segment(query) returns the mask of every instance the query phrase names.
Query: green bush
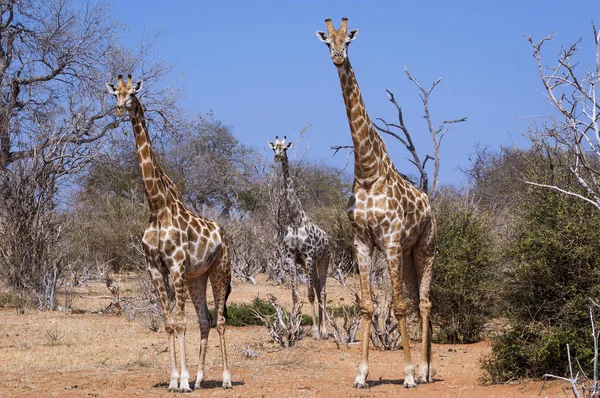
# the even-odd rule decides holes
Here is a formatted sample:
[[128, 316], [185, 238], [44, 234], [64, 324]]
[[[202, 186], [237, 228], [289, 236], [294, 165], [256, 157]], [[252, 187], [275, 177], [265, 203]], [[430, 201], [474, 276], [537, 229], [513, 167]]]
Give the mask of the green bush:
[[431, 294], [432, 307], [432, 322], [440, 328], [436, 338], [440, 343], [468, 343], [480, 340], [483, 328], [488, 319], [491, 298], [490, 279], [496, 260], [490, 226], [485, 214], [476, 210], [465, 195], [449, 189], [441, 191], [435, 204], [437, 224], [437, 251], [434, 266]]
[[[583, 201], [548, 189], [531, 187], [527, 198], [523, 199], [520, 204], [523, 216], [515, 227], [511, 247], [507, 248], [507, 261], [512, 265], [503, 276], [503, 288], [499, 289], [509, 327], [492, 340], [492, 354], [481, 363], [488, 374], [488, 382], [503, 382], [519, 377], [538, 377], [546, 373], [561, 375], [566, 374], [568, 364], [566, 344], [570, 344], [572, 357], [576, 358], [587, 373], [591, 370], [592, 349], [591, 328], [589, 316], [590, 298], [598, 299], [600, 291], [598, 281], [600, 277], [600, 247], [597, 233], [600, 229], [600, 218], [596, 210]], [[578, 185], [567, 175], [554, 175], [554, 183], [576, 191]]]
[[344, 305], [327, 307], [327, 311], [331, 313], [334, 318], [342, 318], [345, 316], [353, 317], [354, 316], [360, 316], [361, 312], [360, 307], [350, 304], [346, 304]]
[[[233, 303], [227, 306], [227, 315], [228, 315], [226, 324], [232, 326], [263, 326], [264, 324], [261, 319], [256, 316], [254, 312], [258, 312], [264, 315], [273, 315], [276, 313], [274, 307], [267, 301], [256, 297], [251, 304], [243, 303]], [[301, 325], [305, 326], [312, 325], [312, 317], [304, 314], [303, 313]], [[214, 308], [209, 311], [212, 323], [212, 327], [216, 326], [216, 314]]]

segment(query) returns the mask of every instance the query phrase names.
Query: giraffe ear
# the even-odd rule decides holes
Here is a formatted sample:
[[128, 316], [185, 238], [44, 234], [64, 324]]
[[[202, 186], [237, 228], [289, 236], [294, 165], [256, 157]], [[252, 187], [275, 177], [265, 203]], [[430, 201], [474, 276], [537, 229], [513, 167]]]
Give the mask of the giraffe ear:
[[358, 35], [358, 29], [354, 29], [349, 32], [348, 37], [349, 41], [353, 41]]
[[143, 80], [139, 80], [133, 87], [134, 93], [138, 93], [141, 89], [143, 85]]
[[290, 149], [293, 145], [293, 142], [289, 142], [286, 146], [285, 148], [286, 150]]
[[316, 34], [319, 39], [323, 42], [327, 42], [327, 37], [325, 32], [321, 31], [316, 31]]
[[117, 94], [117, 90], [113, 83], [106, 83], [106, 88], [108, 93], [116, 95]]
[[272, 142], [268, 142], [269, 147], [274, 150], [275, 148], [274, 143]]

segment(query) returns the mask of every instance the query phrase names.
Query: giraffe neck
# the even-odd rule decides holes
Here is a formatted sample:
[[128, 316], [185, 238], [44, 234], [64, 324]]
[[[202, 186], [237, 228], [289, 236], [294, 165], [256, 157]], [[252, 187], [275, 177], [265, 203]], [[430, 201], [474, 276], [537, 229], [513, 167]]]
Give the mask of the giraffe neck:
[[284, 153], [283, 158], [281, 161], [283, 178], [284, 178], [284, 185], [287, 209], [288, 209], [288, 223], [292, 225], [300, 225], [306, 219], [306, 215], [302, 208], [302, 206], [295, 193], [293, 181], [290, 175], [287, 153]]
[[137, 150], [137, 155], [144, 187], [146, 197], [151, 213], [158, 214], [163, 209], [170, 205], [174, 199], [178, 198], [177, 190], [175, 186], [156, 161], [148, 134], [142, 105], [138, 99], [134, 96], [133, 101], [133, 106], [129, 109], [129, 113], [135, 137]]
[[353, 142], [354, 150], [355, 183], [364, 186], [370, 186], [381, 177], [386, 176], [389, 170], [391, 163], [384, 141], [374, 128], [365, 107], [357, 81], [349, 60], [347, 60], [343, 65], [337, 68], [339, 76]]

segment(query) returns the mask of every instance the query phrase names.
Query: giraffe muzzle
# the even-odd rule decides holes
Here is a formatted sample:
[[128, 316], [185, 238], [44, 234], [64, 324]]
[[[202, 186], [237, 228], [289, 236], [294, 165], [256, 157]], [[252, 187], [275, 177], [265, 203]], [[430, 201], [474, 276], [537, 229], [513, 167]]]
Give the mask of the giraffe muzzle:
[[345, 58], [342, 52], [334, 52], [332, 58], [333, 61], [335, 65], [341, 65], [345, 62]]
[[125, 107], [122, 105], [117, 105], [116, 108], [116, 112], [117, 116], [123, 116], [125, 113]]

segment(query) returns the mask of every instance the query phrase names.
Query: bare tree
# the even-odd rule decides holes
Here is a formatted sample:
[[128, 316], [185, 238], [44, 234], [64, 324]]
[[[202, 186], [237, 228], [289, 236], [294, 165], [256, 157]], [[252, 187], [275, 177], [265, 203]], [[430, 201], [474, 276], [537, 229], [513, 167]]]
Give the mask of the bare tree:
[[[377, 118], [384, 126], [373, 123], [374, 127], [381, 132], [392, 136], [401, 142], [404, 146], [411, 154], [413, 158], [408, 160], [418, 169], [420, 177], [419, 188], [429, 195], [431, 201], [434, 199], [438, 189], [439, 184], [440, 150], [441, 143], [451, 125], [466, 121], [467, 117], [450, 120], [444, 120], [435, 126], [429, 108], [429, 97], [437, 85], [444, 79], [440, 78], [433, 83], [429, 89], [425, 89], [410, 73], [405, 66], [404, 72], [410, 81], [414, 83], [420, 91], [419, 96], [422, 102], [424, 111], [424, 117], [427, 122], [427, 126], [431, 136], [433, 147], [433, 156], [428, 153], [422, 161], [412, 139], [409, 129], [405, 125], [402, 109], [395, 99], [394, 95], [390, 90], [386, 90], [388, 94], [388, 99], [394, 106], [398, 113], [398, 123], [389, 123], [382, 118]], [[426, 170], [426, 165], [428, 160], [434, 161], [432, 181], [430, 186], [429, 176]], [[403, 135], [394, 132], [394, 129], [399, 130]]]
[[[152, 83], [163, 78], [171, 69], [151, 55], [155, 37], [141, 42], [139, 50], [124, 50], [118, 43], [119, 24], [107, 18], [110, 14], [109, 6], [103, 3], [68, 0], [5, 0], [0, 2], [0, 235], [0, 277], [11, 287], [26, 291], [35, 298], [41, 308], [56, 308], [56, 288], [66, 268], [65, 245], [63, 234], [64, 211], [59, 192], [72, 181], [70, 177], [80, 172], [107, 145], [103, 140], [123, 122], [116, 118], [107, 104], [103, 86], [106, 79], [120, 72], [135, 70], [140, 77]], [[177, 112], [172, 87], [147, 92], [148, 113], [161, 122], [153, 124], [160, 130], [169, 130]]]
[[600, 99], [597, 92], [600, 81], [600, 34], [592, 21], [595, 56], [592, 68], [580, 73], [578, 62], [574, 60], [579, 48], [581, 39], [566, 48], [561, 48], [556, 63], [551, 66], [546, 66], [542, 58], [542, 47], [555, 36], [550, 34], [536, 43], [531, 37], [527, 38], [532, 48], [537, 64], [547, 101], [556, 112], [551, 118], [551, 125], [532, 133], [530, 137], [534, 144], [540, 145], [548, 152], [558, 155], [567, 154], [570, 162], [568, 167], [583, 189], [581, 193], [555, 185], [529, 181], [524, 181], [532, 185], [549, 188], [581, 199], [591, 204], [600, 210], [600, 128], [598, 122], [600, 118]]
[[[440, 78], [433, 83], [429, 89], [425, 89], [410, 73], [405, 66], [404, 72], [410, 81], [414, 83], [420, 92], [419, 95], [423, 104], [424, 116], [432, 140], [433, 148], [433, 155], [427, 154], [422, 161], [413, 140], [410, 131], [405, 124], [404, 119], [403, 110], [396, 100], [394, 95], [391, 91], [386, 89], [388, 96], [388, 100], [393, 104], [397, 111], [399, 120], [395, 123], [388, 122], [382, 118], [376, 118], [382, 125], [372, 122], [374, 127], [381, 132], [389, 135], [399, 140], [412, 156], [409, 160], [418, 170], [420, 177], [418, 187], [429, 195], [430, 199], [433, 200], [438, 190], [439, 182], [440, 154], [440, 147], [442, 141], [452, 124], [460, 123], [466, 121], [468, 117], [463, 117], [458, 119], [444, 120], [436, 125], [434, 122], [430, 112], [429, 97], [437, 85], [444, 79]], [[433, 160], [434, 164], [431, 182], [426, 168], [428, 160]], [[346, 145], [332, 146], [336, 154], [339, 150], [354, 147]], [[400, 173], [403, 178], [412, 182], [407, 175]]]
[[[113, 116], [105, 102], [104, 81], [118, 70], [123, 69], [130, 71], [135, 68], [143, 71], [141, 77], [151, 81], [163, 76], [170, 68], [146, 59], [154, 41], [144, 42], [139, 50], [126, 53], [118, 44], [118, 24], [106, 18], [110, 14], [109, 5], [92, 2], [79, 3], [69, 0], [34, 1], [22, 0], [6, 0], [0, 4], [0, 171], [5, 172], [13, 162], [33, 157], [46, 147], [70, 144], [64, 147], [65, 151], [77, 151], [77, 147], [86, 146], [99, 140], [119, 125], [120, 121]], [[55, 129], [50, 133], [37, 121], [45, 115], [54, 117]], [[156, 90], [149, 96], [156, 96]], [[167, 98], [160, 99], [169, 103]]]

